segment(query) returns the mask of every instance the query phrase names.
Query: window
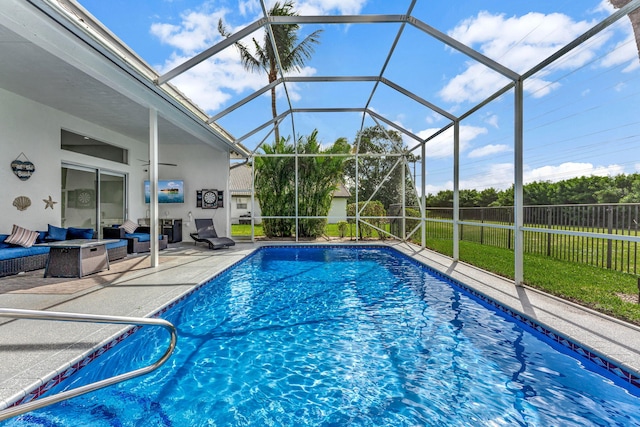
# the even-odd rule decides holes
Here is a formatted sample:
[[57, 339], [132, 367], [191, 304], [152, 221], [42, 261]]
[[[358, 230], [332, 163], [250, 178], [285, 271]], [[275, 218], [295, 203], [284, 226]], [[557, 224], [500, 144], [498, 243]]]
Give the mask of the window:
[[247, 209], [247, 203], [237, 203], [236, 206], [237, 209]]
[[112, 161], [124, 164], [128, 164], [128, 150], [85, 136], [74, 133], [63, 129], [61, 132], [61, 149], [83, 154], [90, 156]]

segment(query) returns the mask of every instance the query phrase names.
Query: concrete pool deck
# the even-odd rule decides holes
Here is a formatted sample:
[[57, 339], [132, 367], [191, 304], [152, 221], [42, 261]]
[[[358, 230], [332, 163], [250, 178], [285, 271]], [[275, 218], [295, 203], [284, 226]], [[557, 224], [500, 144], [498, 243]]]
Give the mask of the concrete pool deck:
[[[125, 260], [112, 263], [110, 270], [80, 279], [42, 278], [42, 270], [16, 276], [0, 278], [0, 307], [138, 317], [146, 317], [184, 295], [211, 277], [244, 258], [262, 244], [239, 243], [233, 248], [214, 251], [188, 243], [170, 245], [168, 249], [160, 253], [160, 266], [151, 269], [148, 255], [130, 256]], [[636, 377], [640, 376], [640, 328], [603, 315], [526, 287], [517, 287], [505, 279], [410, 244], [394, 242], [385, 242], [390, 246], [463, 284], [478, 294], [486, 296], [513, 312], [542, 325], [548, 330], [562, 335], [589, 352], [602, 356]], [[96, 348], [100, 348], [121, 334], [125, 328], [118, 325], [27, 320], [0, 319], [0, 409], [7, 407], [84, 358]], [[278, 245], [270, 241], [264, 245]]]

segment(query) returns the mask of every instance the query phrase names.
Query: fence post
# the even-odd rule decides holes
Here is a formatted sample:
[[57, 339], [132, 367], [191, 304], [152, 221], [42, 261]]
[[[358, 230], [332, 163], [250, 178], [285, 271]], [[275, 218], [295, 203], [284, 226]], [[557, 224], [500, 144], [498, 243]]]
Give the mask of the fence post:
[[[552, 219], [552, 208], [548, 207], [547, 210], [547, 229], [551, 229], [553, 224]], [[551, 256], [551, 252], [552, 234], [551, 232], [547, 232], [547, 256]]]
[[[608, 214], [607, 222], [608, 234], [612, 234], [613, 230], [613, 208], [614, 207], [610, 206], [605, 209]], [[612, 264], [612, 246], [613, 242], [612, 239], [607, 239], [607, 268], [611, 270]]]
[[[480, 243], [483, 244], [484, 244], [484, 238], [483, 240], [484, 232], [484, 226], [481, 226], [480, 229]], [[484, 224], [484, 218], [485, 208], [483, 207], [480, 209], [481, 213], [481, 224]]]
[[[507, 248], [510, 249], [511, 249], [511, 245], [512, 235], [513, 230], [510, 228], [508, 230], [508, 237]], [[515, 209], [515, 207], [512, 207], [510, 211], [509, 209], [509, 223], [512, 225], [514, 225], [514, 220], [513, 218], [514, 214], [513, 209]]]

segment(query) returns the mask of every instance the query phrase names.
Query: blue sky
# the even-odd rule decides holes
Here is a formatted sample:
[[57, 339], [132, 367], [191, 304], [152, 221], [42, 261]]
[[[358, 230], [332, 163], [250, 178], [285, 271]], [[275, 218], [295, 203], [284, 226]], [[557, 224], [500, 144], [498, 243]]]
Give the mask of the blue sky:
[[[584, 175], [611, 175], [640, 172], [640, 62], [630, 23], [625, 18], [525, 82], [524, 155], [524, 181], [553, 181]], [[418, 0], [411, 15], [518, 73], [526, 71], [615, 11], [606, 0], [479, 1]], [[78, 0], [90, 12], [162, 74], [222, 40], [216, 26], [220, 18], [233, 33], [263, 16], [258, 0], [135, 0]], [[413, 26], [406, 25], [382, 76], [454, 115], [460, 115], [509, 82], [504, 77], [434, 39]], [[513, 184], [513, 92], [509, 92], [461, 122], [461, 188], [506, 188]], [[292, 75], [313, 76], [379, 76], [401, 25], [394, 24], [304, 25], [300, 31], [302, 37], [321, 28], [321, 42], [305, 68]], [[268, 84], [265, 75], [243, 71], [237, 50], [232, 47], [170, 81], [212, 116]], [[448, 123], [447, 119], [385, 85], [377, 87], [368, 108], [424, 139]], [[301, 83], [286, 85], [292, 107], [364, 108], [374, 86], [368, 83]], [[305, 135], [318, 128], [321, 141], [328, 145], [341, 136], [352, 142], [364, 119], [360, 113], [298, 113], [281, 128], [282, 135]], [[299, 0], [295, 2], [299, 15], [382, 14], [406, 15], [410, 0]], [[427, 192], [452, 188], [452, 133], [446, 132], [427, 144]], [[271, 119], [270, 98], [265, 94], [220, 119], [218, 123], [238, 138]], [[266, 129], [242, 142], [251, 149], [267, 136]], [[281, 89], [278, 98], [278, 113], [288, 110], [287, 98]], [[375, 125], [373, 119], [366, 117], [364, 126]], [[405, 136], [409, 148], [418, 142]], [[262, 41], [262, 33], [252, 35]]]

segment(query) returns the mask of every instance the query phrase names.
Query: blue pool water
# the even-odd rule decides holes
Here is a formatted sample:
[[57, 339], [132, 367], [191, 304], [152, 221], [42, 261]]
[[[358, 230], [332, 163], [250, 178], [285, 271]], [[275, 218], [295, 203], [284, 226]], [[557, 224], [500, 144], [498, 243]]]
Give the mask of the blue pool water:
[[[494, 426], [618, 426], [640, 425], [640, 399], [612, 378], [555, 348], [523, 325], [495, 311], [390, 248], [264, 248], [213, 280], [162, 316], [175, 323], [180, 336], [175, 355], [155, 373], [9, 420], [7, 426]], [[71, 387], [143, 364], [164, 352], [167, 332], [143, 329], [82, 371]]]

